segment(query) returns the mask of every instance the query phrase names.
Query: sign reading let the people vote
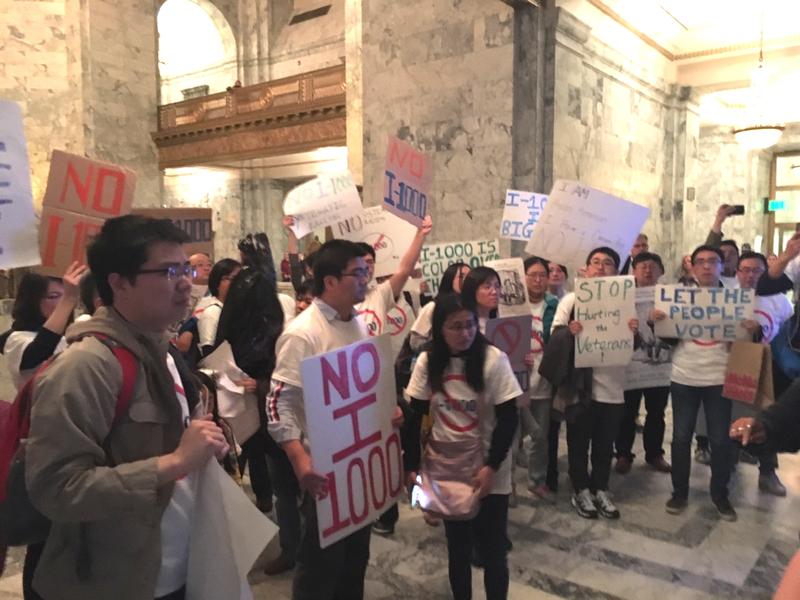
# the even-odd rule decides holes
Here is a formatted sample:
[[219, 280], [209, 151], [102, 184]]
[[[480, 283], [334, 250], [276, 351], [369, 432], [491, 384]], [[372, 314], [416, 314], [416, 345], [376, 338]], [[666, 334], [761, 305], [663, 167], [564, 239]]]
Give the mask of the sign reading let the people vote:
[[676, 285], [661, 285], [656, 287], [655, 309], [664, 312], [667, 318], [656, 322], [655, 332], [659, 337], [719, 341], [733, 341], [737, 339], [746, 339], [751, 336], [740, 323], [753, 318], [755, 298], [755, 290], [714, 287], [684, 287]]
[[338, 173], [340, 174], [321, 175], [292, 189], [287, 195], [283, 207], [285, 215], [294, 217], [293, 231], [299, 239], [317, 229], [343, 221], [360, 214], [363, 210], [358, 191], [349, 173]]
[[394, 136], [389, 136], [384, 179], [384, 208], [417, 227], [421, 225], [426, 214], [433, 180], [433, 162], [431, 158]]
[[391, 421], [396, 407], [395, 385], [391, 343], [387, 334], [352, 344], [302, 361], [301, 369], [310, 446], [314, 469], [328, 478], [328, 496], [316, 501], [320, 546], [324, 548], [371, 523], [390, 506], [403, 490], [403, 467], [399, 432], [393, 428]]
[[503, 214], [500, 229], [500, 238], [523, 241], [530, 240], [534, 225], [541, 215], [548, 199], [547, 195], [515, 190], [507, 190]]
[[36, 234], [37, 226], [33, 205], [29, 166], [26, 142], [24, 135], [21, 110], [18, 104], [12, 101], [0, 101], [0, 268], [22, 267], [39, 264], [40, 258]]
[[635, 284], [633, 276], [576, 279], [575, 294], [574, 319], [582, 324], [582, 331], [575, 337], [575, 365], [577, 367], [626, 366], [631, 360], [634, 348], [634, 335], [629, 326], [629, 320], [636, 318], [635, 301]]
[[420, 261], [423, 279], [428, 283], [430, 293], [435, 296], [438, 292], [439, 285], [441, 278], [448, 266], [455, 263], [464, 263], [472, 268], [483, 265], [487, 261], [499, 259], [499, 247], [497, 239], [462, 242], [455, 242], [436, 244], [423, 246], [420, 256]]
[[525, 249], [527, 253], [547, 258], [549, 261], [574, 267], [584, 266], [588, 254], [592, 249], [602, 246], [612, 247], [620, 256], [627, 256], [634, 241], [648, 217], [650, 209], [576, 182], [557, 180], [554, 185], [541, 215], [533, 227], [531, 238]]
[[85, 262], [85, 249], [89, 239], [99, 231], [106, 219], [128, 214], [133, 202], [136, 179], [135, 172], [119, 165], [98, 161], [56, 150], [52, 154], [40, 226], [40, 244], [42, 265], [38, 270], [45, 275], [60, 276], [73, 261]]

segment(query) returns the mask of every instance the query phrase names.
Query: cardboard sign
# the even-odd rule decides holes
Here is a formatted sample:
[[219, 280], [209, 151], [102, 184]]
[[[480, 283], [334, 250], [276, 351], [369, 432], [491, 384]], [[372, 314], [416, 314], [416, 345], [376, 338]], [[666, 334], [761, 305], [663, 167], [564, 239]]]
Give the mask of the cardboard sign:
[[576, 368], [591, 367], [623, 366], [629, 364], [633, 354], [634, 336], [629, 327], [628, 322], [636, 317], [635, 306], [635, 284], [633, 276], [617, 276], [577, 279], [575, 286], [575, 320], [580, 321], [584, 329], [575, 337], [575, 364]]
[[522, 258], [510, 258], [498, 260], [486, 261], [485, 266], [493, 268], [498, 273], [501, 286], [498, 309], [498, 315], [502, 317], [520, 315], [530, 315], [531, 312], [525, 280], [524, 264]]
[[428, 211], [428, 199], [430, 195], [433, 178], [433, 162], [430, 157], [416, 150], [409, 144], [391, 136], [389, 137], [384, 178], [384, 208], [417, 227], [421, 226], [424, 218]]
[[636, 314], [639, 321], [639, 334], [641, 342], [640, 348], [634, 350], [632, 359], [626, 370], [626, 380], [625, 389], [629, 390], [668, 386], [670, 382], [672, 365], [671, 361], [672, 347], [656, 336], [653, 326], [648, 323], [649, 316], [655, 304], [655, 287], [645, 287], [635, 289], [635, 300]]
[[732, 344], [729, 356], [722, 393], [723, 397], [744, 403], [756, 410], [761, 410], [774, 402], [774, 391], [772, 373], [772, 358], [771, 349], [769, 345], [743, 341], [737, 341]]
[[655, 334], [664, 338], [694, 339], [720, 341], [733, 341], [737, 339], [748, 339], [750, 334], [741, 324], [742, 320], [753, 319], [755, 300], [755, 290], [734, 288], [686, 287], [675, 285], [658, 285], [656, 289], [655, 308], [665, 313], [667, 318], [655, 323]]
[[26, 267], [40, 263], [36, 217], [33, 204], [27, 148], [23, 127], [21, 109], [15, 101], [0, 101], [0, 268]]
[[465, 242], [453, 242], [423, 246], [420, 256], [420, 261], [423, 279], [428, 283], [429, 293], [434, 296], [438, 293], [438, 289], [441, 278], [448, 266], [455, 263], [464, 263], [472, 268], [483, 265], [487, 261], [495, 260], [500, 258], [498, 241], [494, 239]]
[[500, 238], [524, 241], [530, 241], [534, 225], [540, 217], [548, 199], [547, 195], [515, 190], [507, 190], [503, 214], [500, 229]]
[[417, 228], [387, 211], [380, 206], [366, 208], [361, 214], [335, 224], [332, 228], [335, 237], [357, 242], [366, 242], [376, 250], [375, 276], [380, 277], [394, 274], [398, 269], [403, 255], [412, 242], [417, 233]]
[[371, 523], [390, 506], [403, 491], [403, 466], [399, 432], [392, 427], [391, 420], [396, 407], [395, 382], [390, 338], [387, 334], [302, 360], [301, 370], [310, 447], [314, 469], [328, 478], [329, 494], [316, 502], [320, 547], [324, 548]]
[[40, 242], [42, 265], [39, 271], [46, 275], [60, 276], [73, 261], [85, 262], [85, 249], [90, 237], [99, 231], [106, 219], [128, 214], [132, 206], [136, 180], [136, 173], [124, 167], [55, 150], [52, 154], [48, 180], [44, 198], [40, 229]]
[[627, 256], [634, 241], [648, 217], [650, 209], [573, 181], [557, 180], [554, 185], [542, 214], [534, 226], [531, 238], [525, 249], [527, 253], [543, 257], [552, 262], [574, 267], [583, 266], [590, 251], [601, 246], [611, 247], [622, 257]]
[[292, 229], [298, 239], [318, 229], [343, 221], [360, 214], [363, 210], [358, 192], [349, 172], [331, 175], [321, 175], [292, 189], [287, 195], [283, 206], [284, 214], [294, 216], [295, 223]]
[[157, 208], [135, 209], [131, 213], [143, 216], [160, 219], [168, 219], [190, 236], [190, 242], [183, 246], [188, 257], [197, 253], [203, 253], [214, 259], [213, 209], [209, 208], [179, 207], [177, 208]]
[[507, 354], [513, 371], [518, 372], [527, 372], [529, 369], [525, 363], [525, 355], [530, 352], [530, 335], [532, 324], [532, 316], [530, 312], [525, 316], [512, 316], [487, 320], [486, 331], [486, 337], [488, 341]]

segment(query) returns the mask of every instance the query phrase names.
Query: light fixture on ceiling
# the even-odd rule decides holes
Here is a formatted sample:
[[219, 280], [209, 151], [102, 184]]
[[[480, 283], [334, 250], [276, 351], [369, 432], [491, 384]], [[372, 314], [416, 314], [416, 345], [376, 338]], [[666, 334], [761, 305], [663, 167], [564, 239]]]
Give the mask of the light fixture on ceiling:
[[764, 39], [764, 17], [762, 8], [759, 56], [758, 66], [752, 75], [750, 91], [751, 97], [749, 105], [746, 109], [747, 115], [747, 125], [732, 130], [738, 143], [743, 147], [749, 150], [758, 150], [768, 148], [776, 144], [783, 134], [784, 126], [770, 121], [768, 117], [767, 105], [769, 101], [768, 76], [764, 66], [764, 55], [763, 51]]

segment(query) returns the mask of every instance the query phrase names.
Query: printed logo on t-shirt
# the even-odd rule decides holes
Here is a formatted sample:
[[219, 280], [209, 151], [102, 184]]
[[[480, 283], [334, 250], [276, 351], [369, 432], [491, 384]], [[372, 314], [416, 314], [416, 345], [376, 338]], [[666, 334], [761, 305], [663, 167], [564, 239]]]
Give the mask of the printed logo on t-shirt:
[[544, 348], [543, 333], [543, 321], [541, 317], [533, 316], [532, 318], [531, 341], [531, 353], [536, 354], [542, 353]]
[[447, 382], [461, 382], [468, 387], [465, 376], [458, 374], [445, 375], [443, 379], [444, 393], [436, 394], [436, 411], [435, 420], [441, 422], [445, 429], [447, 434], [455, 433], [459, 434], [477, 430], [478, 424], [478, 398], [464, 399], [453, 398], [447, 388]]
[[370, 336], [377, 336], [381, 334], [382, 330], [382, 323], [376, 312], [370, 309], [364, 309], [357, 312], [356, 315], [362, 317]]
[[405, 330], [408, 324], [408, 317], [405, 311], [396, 305], [386, 314], [387, 328], [389, 333], [393, 336], [401, 335]]

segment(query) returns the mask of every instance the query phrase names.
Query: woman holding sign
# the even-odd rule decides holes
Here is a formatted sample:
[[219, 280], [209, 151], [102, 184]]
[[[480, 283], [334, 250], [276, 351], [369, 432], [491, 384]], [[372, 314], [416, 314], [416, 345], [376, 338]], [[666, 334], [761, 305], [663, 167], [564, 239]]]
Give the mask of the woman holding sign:
[[[484, 559], [484, 582], [487, 600], [504, 600], [507, 595], [509, 580], [506, 533], [509, 496], [511, 492], [510, 446], [518, 423], [517, 399], [522, 393], [506, 355], [488, 342], [478, 330], [478, 315], [459, 295], [438, 296], [433, 316], [433, 337], [431, 349], [421, 354], [417, 361], [406, 391], [411, 399], [412, 416], [409, 420], [404, 459], [408, 480], [420, 482], [419, 498], [422, 508], [444, 518], [448, 545], [449, 577], [454, 599], [461, 600], [472, 598], [470, 562], [473, 534], [481, 548]], [[432, 422], [422, 458], [420, 451], [420, 425], [425, 415], [430, 415]], [[455, 493], [448, 498], [438, 495], [434, 491], [445, 486]], [[421, 478], [416, 479], [421, 464]]]

